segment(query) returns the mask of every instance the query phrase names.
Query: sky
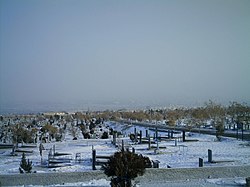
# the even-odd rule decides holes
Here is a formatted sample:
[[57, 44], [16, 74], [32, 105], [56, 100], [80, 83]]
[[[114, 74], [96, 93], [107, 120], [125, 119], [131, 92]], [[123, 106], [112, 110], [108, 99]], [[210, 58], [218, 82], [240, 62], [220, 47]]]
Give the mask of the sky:
[[132, 0], [36, 0], [0, 0], [0, 112], [12, 110], [51, 110], [56, 109], [100, 107], [107, 108], [114, 106], [121, 107], [183, 105], [195, 105], [206, 102], [210, 99], [222, 103], [227, 103], [231, 101], [250, 103], [250, 0], [156, 0]]

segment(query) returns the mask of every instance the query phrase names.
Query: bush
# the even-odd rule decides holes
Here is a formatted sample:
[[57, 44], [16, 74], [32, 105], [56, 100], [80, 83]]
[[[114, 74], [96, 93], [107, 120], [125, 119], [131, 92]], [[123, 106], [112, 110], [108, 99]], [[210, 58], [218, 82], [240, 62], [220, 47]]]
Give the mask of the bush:
[[29, 158], [28, 161], [26, 160], [25, 153], [22, 154], [22, 159], [21, 160], [19, 169], [20, 173], [25, 173], [23, 172], [27, 173], [31, 173], [32, 167], [32, 161], [29, 161]]
[[216, 126], [216, 136], [219, 141], [221, 141], [221, 136], [223, 136], [224, 132], [224, 127], [223, 123], [218, 123]]
[[130, 140], [134, 142], [135, 140], [135, 134], [130, 134]]
[[83, 133], [84, 139], [90, 139], [90, 134], [88, 133]]
[[110, 158], [107, 164], [103, 165], [104, 172], [108, 177], [112, 177], [111, 180], [111, 186], [114, 187], [131, 187], [132, 185], [132, 180], [138, 176], [139, 175], [143, 175], [145, 171], [145, 169], [148, 165], [149, 163], [151, 166], [151, 162], [148, 162], [149, 158], [127, 151], [120, 151], [122, 152], [117, 152], [112, 156]]
[[109, 137], [107, 132], [104, 132], [101, 137], [101, 139], [108, 139]]

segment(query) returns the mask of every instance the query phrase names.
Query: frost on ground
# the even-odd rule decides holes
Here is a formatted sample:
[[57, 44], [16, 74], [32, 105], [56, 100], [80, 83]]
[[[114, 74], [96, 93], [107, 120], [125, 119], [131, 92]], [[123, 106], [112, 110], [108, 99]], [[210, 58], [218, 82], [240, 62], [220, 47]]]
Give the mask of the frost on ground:
[[[82, 182], [70, 183], [58, 184], [48, 185], [48, 187], [53, 187], [68, 186], [90, 186], [95, 187], [93, 186], [98, 187], [109, 187], [110, 185], [110, 181], [108, 181], [105, 179], [100, 179], [98, 180], [92, 180], [88, 182]], [[42, 187], [45, 185], [25, 185], [25, 187]], [[17, 187], [21, 187], [23, 186], [19, 186]]]
[[[225, 138], [220, 142], [216, 140], [215, 136], [210, 135], [194, 134], [190, 133], [186, 140], [199, 140], [197, 141], [189, 141], [185, 142], [172, 140], [163, 141], [159, 142], [159, 147], [158, 154], [155, 154], [155, 148], [148, 150], [148, 144], [134, 144], [129, 138], [129, 134], [134, 132], [134, 126], [117, 124], [118, 123], [105, 123], [119, 132], [120, 131], [125, 135], [122, 137], [118, 137], [117, 142], [121, 144], [121, 141], [124, 140], [124, 144], [130, 148], [134, 147], [136, 152], [147, 156], [151, 159], [160, 161], [159, 168], [166, 168], [169, 166], [173, 168], [199, 167], [198, 159], [203, 158], [205, 167], [219, 166], [250, 165], [250, 153], [249, 142], [237, 140], [232, 138]], [[112, 137], [109, 139], [84, 139], [80, 137], [76, 140], [72, 140], [72, 136], [68, 133], [63, 142], [54, 142], [43, 144], [45, 149], [41, 158], [38, 146], [35, 148], [29, 148], [25, 150], [32, 150], [34, 153], [27, 153], [25, 157], [33, 162], [33, 167], [32, 172], [36, 171], [37, 173], [52, 172], [64, 172], [87, 171], [92, 170], [92, 164], [91, 160], [92, 156], [92, 148], [96, 149], [97, 155], [111, 155], [119, 149], [112, 144]], [[10, 156], [11, 149], [0, 149], [0, 174], [10, 174], [19, 173], [19, 166], [21, 159], [21, 152], [16, 156]], [[53, 168], [48, 168], [47, 165], [48, 156], [50, 149], [55, 145], [55, 152], [63, 153], [67, 153], [70, 155], [66, 155], [62, 158], [71, 160], [68, 166]], [[137, 132], [142, 131], [143, 137], [145, 135], [146, 128], [153, 138], [154, 131], [150, 131], [148, 128], [142, 127], [137, 127]], [[213, 160], [217, 162], [212, 164], [207, 162], [208, 160], [208, 149], [212, 150], [213, 154]], [[167, 132], [159, 132], [159, 137], [167, 136]], [[175, 133], [175, 137], [181, 137], [181, 134]], [[80, 157], [76, 160], [77, 152]], [[156, 146], [156, 144], [152, 144], [152, 146]]]
[[216, 179], [206, 179], [207, 182], [210, 183], [218, 185], [227, 186], [232, 186], [237, 185], [242, 186], [246, 184], [246, 180], [243, 178], [227, 179], [223, 179], [220, 178]]

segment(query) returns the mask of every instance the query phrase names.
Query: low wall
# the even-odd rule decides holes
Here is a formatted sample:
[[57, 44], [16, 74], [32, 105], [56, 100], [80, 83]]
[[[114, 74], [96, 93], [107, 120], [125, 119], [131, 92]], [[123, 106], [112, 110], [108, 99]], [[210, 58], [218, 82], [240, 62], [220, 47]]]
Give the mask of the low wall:
[[[219, 178], [224, 178], [245, 177], [243, 178], [249, 177], [250, 173], [250, 165], [248, 166], [239, 166], [217, 167], [190, 168], [181, 168], [159, 169], [147, 169], [144, 175], [137, 178], [136, 177], [136, 181], [142, 184], [147, 184], [145, 183], [151, 182], [155, 180], [164, 182], [165, 181], [178, 181], [190, 179], [196, 179]], [[94, 179], [98, 180], [99, 179], [108, 179], [102, 171], [87, 171], [85, 172], [81, 172], [59, 173], [38, 173], [26, 174], [4, 175], [0, 175], [0, 184], [3, 186], [31, 185], [47, 185], [69, 183], [82, 182], [86, 182]]]

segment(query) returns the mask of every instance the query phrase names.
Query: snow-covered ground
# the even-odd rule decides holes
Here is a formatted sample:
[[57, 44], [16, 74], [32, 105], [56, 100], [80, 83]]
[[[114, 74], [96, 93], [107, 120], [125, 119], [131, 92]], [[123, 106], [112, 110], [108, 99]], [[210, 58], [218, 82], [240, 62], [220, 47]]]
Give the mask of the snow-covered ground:
[[[147, 156], [151, 159], [160, 161], [159, 168], [166, 168], [169, 166], [173, 168], [192, 167], [198, 167], [198, 158], [204, 158], [204, 166], [221, 166], [244, 165], [250, 165], [250, 142], [237, 140], [230, 138], [223, 138], [221, 142], [217, 141], [215, 136], [198, 134], [191, 134], [185, 139], [190, 140], [199, 140], [197, 141], [188, 141], [186, 142], [178, 141], [176, 146], [175, 140], [162, 141], [158, 143], [160, 147], [167, 147], [159, 150], [157, 154], [156, 154], [154, 149], [148, 150], [148, 144], [135, 144], [129, 139], [128, 135], [134, 132], [134, 126], [124, 125], [109, 122], [106, 124], [123, 133], [126, 137], [120, 137], [116, 140], [120, 143], [123, 139], [126, 146], [134, 147], [136, 152]], [[87, 140], [79, 137], [78, 140], [73, 140], [69, 133], [63, 142], [55, 142], [43, 144], [44, 148], [43, 155], [41, 158], [39, 151], [39, 147], [26, 149], [27, 150], [33, 150], [33, 153], [26, 154], [26, 157], [32, 161], [33, 165], [32, 171], [36, 171], [37, 173], [48, 172], [60, 172], [83, 171], [92, 170], [92, 164], [91, 160], [92, 156], [92, 148], [96, 149], [97, 155], [111, 155], [119, 149], [111, 143], [112, 139], [91, 139]], [[11, 149], [0, 149], [0, 174], [10, 174], [19, 173], [19, 166], [21, 158], [21, 152], [16, 156], [10, 156]], [[55, 145], [55, 152], [64, 153], [70, 153], [64, 157], [71, 159], [69, 166], [53, 168], [48, 168], [46, 162], [48, 159], [49, 150]], [[213, 154], [213, 160], [217, 162], [212, 164], [208, 163], [207, 162], [208, 149], [212, 150]], [[147, 128], [141, 127], [137, 127], [137, 133], [141, 130], [144, 136]], [[80, 162], [75, 160], [77, 152], [80, 153]], [[159, 136], [167, 136], [167, 132], [159, 132]], [[174, 137], [181, 136], [181, 134], [175, 134]], [[148, 132], [153, 136], [153, 130]], [[151, 144], [155, 146], [157, 144]]]

